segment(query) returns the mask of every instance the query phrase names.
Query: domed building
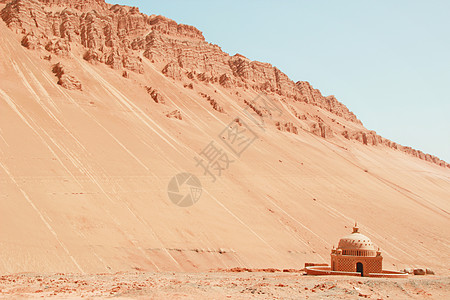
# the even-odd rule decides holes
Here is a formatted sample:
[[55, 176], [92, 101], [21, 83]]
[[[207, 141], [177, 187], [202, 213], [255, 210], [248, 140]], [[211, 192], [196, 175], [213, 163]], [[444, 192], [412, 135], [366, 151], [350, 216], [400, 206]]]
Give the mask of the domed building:
[[371, 240], [366, 236], [360, 233], [358, 225], [355, 223], [352, 233], [340, 239], [338, 247], [331, 250], [331, 266], [322, 264], [309, 263], [305, 264], [306, 273], [309, 275], [338, 275], [361, 276], [374, 277], [397, 278], [405, 278], [409, 275], [403, 272], [383, 270], [382, 267], [382, 262], [383, 258], [380, 249], [375, 247]]
[[382, 273], [382, 257], [379, 248], [376, 250], [374, 245], [368, 237], [360, 233], [357, 224], [354, 225], [352, 233], [340, 239], [337, 249], [332, 248], [331, 255], [331, 271], [356, 272], [361, 273], [361, 276], [367, 276], [371, 273]]

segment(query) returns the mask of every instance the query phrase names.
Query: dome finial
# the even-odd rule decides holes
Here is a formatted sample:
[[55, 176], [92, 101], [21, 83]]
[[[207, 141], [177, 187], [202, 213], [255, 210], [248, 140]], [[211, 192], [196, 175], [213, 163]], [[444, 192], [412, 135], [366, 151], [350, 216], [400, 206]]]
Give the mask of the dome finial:
[[359, 228], [357, 223], [355, 220], [355, 224], [353, 228], [353, 233], [358, 233], [359, 232]]

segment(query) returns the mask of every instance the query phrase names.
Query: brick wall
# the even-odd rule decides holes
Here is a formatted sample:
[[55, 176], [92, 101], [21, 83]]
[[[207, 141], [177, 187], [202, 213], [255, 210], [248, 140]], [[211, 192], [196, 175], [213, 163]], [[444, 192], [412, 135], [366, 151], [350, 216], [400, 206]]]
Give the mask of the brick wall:
[[368, 276], [369, 273], [382, 273], [382, 256], [367, 257], [359, 256], [351, 256], [335, 254], [331, 254], [331, 267], [333, 271], [356, 272], [356, 264], [360, 262], [363, 266], [363, 276]]

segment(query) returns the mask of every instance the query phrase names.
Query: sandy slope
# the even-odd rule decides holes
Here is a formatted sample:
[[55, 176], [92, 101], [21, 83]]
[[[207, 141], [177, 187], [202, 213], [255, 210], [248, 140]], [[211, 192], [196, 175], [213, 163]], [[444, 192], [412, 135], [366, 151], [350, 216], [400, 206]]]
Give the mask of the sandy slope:
[[[370, 147], [338, 137], [326, 140], [301, 130], [298, 135], [278, 131], [273, 124], [275, 120], [268, 120], [264, 132], [243, 114], [243, 98], [254, 99], [257, 93], [239, 90], [240, 96], [223, 87], [200, 83], [192, 90], [161, 75], [160, 66], [145, 62], [145, 75], [133, 75], [129, 80], [103, 65], [93, 66], [76, 55], [69, 59], [57, 59], [74, 70], [83, 84], [83, 91], [68, 91], [57, 85], [50, 62], [40, 59], [41, 54], [21, 47], [17, 36], [0, 21], [0, 269], [1, 273], [30, 272], [66, 272], [89, 273], [141, 270], [150, 271], [194, 271], [241, 266], [252, 267], [302, 268], [305, 262], [328, 262], [330, 249], [340, 237], [348, 233], [354, 220], [358, 220], [361, 228], [383, 251], [385, 267], [395, 269], [410, 266], [426, 266], [448, 275], [449, 253], [450, 170], [384, 147]], [[193, 159], [213, 140], [220, 146], [219, 134], [237, 115], [252, 128], [259, 138], [213, 183]], [[204, 188], [200, 202], [189, 208], [176, 207], [167, 197], [167, 186], [170, 179], [179, 172], [191, 172], [199, 177]], [[158, 88], [166, 100], [166, 105], [154, 103], [142, 86], [149, 84]], [[198, 92], [214, 96], [225, 109], [225, 114], [216, 112]], [[176, 108], [180, 110], [184, 120], [169, 119], [164, 115]], [[298, 110], [316, 112], [318, 107], [296, 104]], [[290, 118], [290, 111], [284, 110], [279, 120]], [[343, 124], [358, 126], [335, 117]], [[301, 120], [295, 124], [301, 129]]]

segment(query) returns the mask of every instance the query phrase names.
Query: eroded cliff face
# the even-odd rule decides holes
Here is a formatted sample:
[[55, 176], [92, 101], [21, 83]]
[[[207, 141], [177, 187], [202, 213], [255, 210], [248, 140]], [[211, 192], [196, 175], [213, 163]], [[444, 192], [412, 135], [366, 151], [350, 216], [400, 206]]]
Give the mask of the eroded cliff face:
[[195, 78], [201, 81], [219, 83], [230, 88], [236, 86], [251, 88], [259, 91], [277, 93], [295, 101], [303, 101], [321, 107], [355, 122], [359, 123], [355, 115], [333, 97], [323, 97], [318, 90], [314, 90], [307, 82], [294, 83], [283, 72], [269, 64], [250, 60], [238, 54], [231, 57], [218, 46], [206, 42], [201, 32], [193, 26], [183, 25], [162, 16], [148, 16], [139, 12], [138, 8], [107, 4], [102, 1], [64, 1], [14, 0], [9, 2], [2, 11], [2, 17], [9, 27], [24, 35], [23, 45], [29, 49], [43, 48], [58, 55], [66, 55], [71, 51], [70, 44], [80, 45], [85, 48], [84, 58], [89, 61], [104, 63], [115, 69], [128, 69], [142, 74], [142, 56], [153, 62], [163, 62], [165, 65], [163, 69], [168, 76], [178, 79], [185, 77]]
[[[180, 24], [162, 16], [148, 16], [140, 12], [138, 8], [108, 4], [101, 0], [84, 0], [80, 1], [62, 0], [12, 0], [3, 2], [7, 3], [1, 12], [1, 17], [8, 26], [23, 36], [22, 45], [29, 49], [41, 49], [49, 52], [57, 57], [68, 57], [81, 51], [83, 58], [93, 64], [99, 63], [108, 65], [113, 69], [122, 71], [127, 76], [127, 71], [144, 74], [144, 58], [157, 66], [164, 75], [175, 80], [192, 83], [199, 82], [217, 84], [229, 89], [251, 90], [279, 97], [285, 103], [301, 102], [318, 107], [357, 125], [362, 125], [361, 121], [343, 104], [333, 96], [323, 96], [319, 90], [314, 88], [306, 81], [293, 82], [286, 74], [270, 64], [251, 60], [240, 54], [231, 56], [221, 50], [219, 46], [206, 42], [202, 32], [192, 26]], [[444, 166], [450, 165], [436, 157], [392, 142], [361, 126], [351, 129], [341, 125], [333, 117], [326, 120], [316, 116], [295, 113], [296, 117], [308, 124], [303, 128], [320, 137], [327, 138], [337, 135], [372, 146], [382, 145], [405, 152], [418, 158]]]

